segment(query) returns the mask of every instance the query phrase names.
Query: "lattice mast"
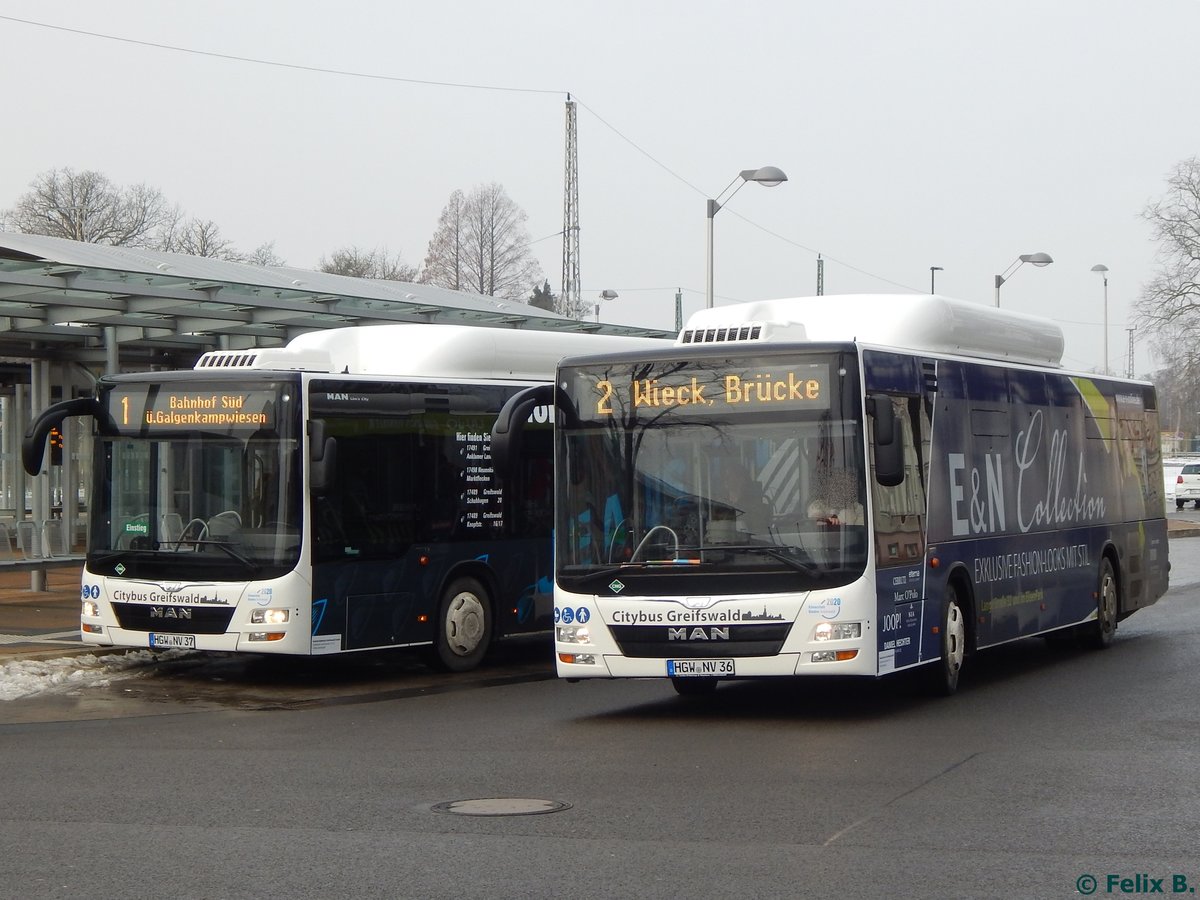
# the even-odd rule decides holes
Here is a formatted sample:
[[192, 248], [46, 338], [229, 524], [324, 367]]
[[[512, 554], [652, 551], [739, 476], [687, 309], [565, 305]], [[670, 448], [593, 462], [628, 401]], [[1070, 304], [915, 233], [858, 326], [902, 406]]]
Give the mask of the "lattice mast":
[[566, 134], [565, 153], [563, 241], [562, 282], [556, 311], [573, 319], [582, 319], [585, 313], [580, 295], [580, 244], [576, 109], [576, 105], [568, 93], [566, 103]]

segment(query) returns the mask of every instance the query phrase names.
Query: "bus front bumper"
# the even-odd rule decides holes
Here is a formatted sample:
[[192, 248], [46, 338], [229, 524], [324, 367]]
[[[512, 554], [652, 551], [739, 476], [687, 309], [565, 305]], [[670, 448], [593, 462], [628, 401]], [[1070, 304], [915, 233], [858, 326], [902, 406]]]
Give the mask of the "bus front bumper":
[[724, 678], [746, 678], [833, 675], [875, 676], [877, 672], [877, 656], [861, 647], [831, 647], [813, 651], [781, 653], [770, 657], [693, 658], [682, 655], [678, 658], [635, 658], [591, 652], [581, 647], [560, 644], [556, 652], [558, 676], [565, 679], [609, 678], [719, 677]]

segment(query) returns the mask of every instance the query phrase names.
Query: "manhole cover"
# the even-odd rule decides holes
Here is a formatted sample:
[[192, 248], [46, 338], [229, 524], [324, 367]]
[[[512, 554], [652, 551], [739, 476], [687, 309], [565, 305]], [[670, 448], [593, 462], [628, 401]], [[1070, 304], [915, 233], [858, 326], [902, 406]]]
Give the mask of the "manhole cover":
[[562, 811], [570, 808], [571, 804], [561, 801], [530, 798], [483, 798], [443, 802], [433, 805], [432, 810], [437, 812], [473, 816], [508, 816], [535, 815]]

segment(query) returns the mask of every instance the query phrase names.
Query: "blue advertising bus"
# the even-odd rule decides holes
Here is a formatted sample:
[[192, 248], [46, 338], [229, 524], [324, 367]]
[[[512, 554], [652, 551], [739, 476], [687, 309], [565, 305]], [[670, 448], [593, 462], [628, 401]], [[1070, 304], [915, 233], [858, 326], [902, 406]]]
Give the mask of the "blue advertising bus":
[[650, 338], [429, 324], [401, 324], [311, 332], [280, 348], [207, 352], [192, 370], [119, 375], [100, 379], [95, 396], [64, 401], [48, 409], [31, 426], [21, 450], [27, 471], [40, 471], [48, 433], [68, 415], [91, 416], [94, 426], [88, 545], [82, 580], [81, 626], [84, 643], [106, 646], [311, 655], [397, 647], [427, 646], [435, 666], [460, 671], [477, 666], [493, 639], [551, 628], [552, 424], [549, 409], [532, 410], [520, 461], [500, 479], [491, 461], [490, 434], [495, 417], [509, 396], [533, 384], [548, 383], [562, 355], [664, 343]]
[[975, 651], [1034, 635], [1077, 638], [1100, 648], [1111, 642], [1119, 621], [1162, 596], [1168, 585], [1168, 554], [1156, 397], [1152, 384], [1062, 369], [1062, 331], [1050, 321], [938, 296], [852, 295], [758, 302], [704, 310], [692, 316], [674, 345], [563, 360], [555, 384], [513, 398], [497, 423], [494, 450], [506, 460], [506, 441], [522, 430], [519, 411], [552, 401], [556, 406], [556, 544], [554, 606], [558, 674], [565, 678], [668, 677], [681, 694], [706, 693], [722, 679], [837, 674], [875, 676], [926, 666], [937, 691], [954, 692], [965, 660]]

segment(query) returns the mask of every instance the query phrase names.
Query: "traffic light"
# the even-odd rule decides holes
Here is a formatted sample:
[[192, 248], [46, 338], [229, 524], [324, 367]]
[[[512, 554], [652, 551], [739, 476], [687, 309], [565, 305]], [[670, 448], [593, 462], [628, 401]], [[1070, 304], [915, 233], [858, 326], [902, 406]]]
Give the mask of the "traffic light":
[[63, 461], [63, 435], [59, 428], [53, 427], [50, 431], [49, 435], [50, 455], [50, 464], [53, 466], [61, 466]]

